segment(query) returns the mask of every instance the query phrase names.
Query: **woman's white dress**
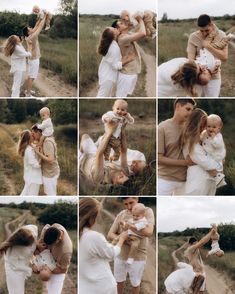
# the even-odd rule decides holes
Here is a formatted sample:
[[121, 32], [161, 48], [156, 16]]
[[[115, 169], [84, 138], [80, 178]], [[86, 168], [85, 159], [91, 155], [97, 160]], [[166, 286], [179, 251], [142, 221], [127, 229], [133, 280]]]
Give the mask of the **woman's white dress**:
[[[216, 191], [216, 177], [210, 176], [207, 171], [212, 170], [217, 170], [220, 168], [220, 164], [216, 161], [208, 154], [198, 142], [194, 147], [193, 151], [191, 152], [190, 157], [195, 164], [195, 165], [188, 167], [187, 171], [187, 175], [185, 187], [185, 195], [200, 195], [204, 196], [209, 195], [215, 195]], [[187, 146], [183, 151], [185, 159], [189, 155]]]
[[103, 235], [95, 231], [85, 228], [80, 239], [79, 248], [79, 269], [80, 267], [79, 280], [80, 283], [79, 288], [79, 294], [117, 294], [117, 287], [116, 282], [110, 268], [109, 262], [115, 258], [120, 252], [120, 246], [114, 246], [107, 241]]

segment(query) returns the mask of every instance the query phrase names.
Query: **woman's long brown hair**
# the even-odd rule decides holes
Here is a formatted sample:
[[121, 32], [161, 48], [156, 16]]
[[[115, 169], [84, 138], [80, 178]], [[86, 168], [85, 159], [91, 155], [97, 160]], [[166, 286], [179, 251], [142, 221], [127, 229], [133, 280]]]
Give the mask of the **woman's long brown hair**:
[[17, 39], [16, 37], [18, 36], [14, 35], [11, 35], [7, 40], [5, 45], [4, 52], [6, 56], [11, 56], [13, 53], [17, 44]]
[[79, 236], [80, 238], [85, 227], [89, 228], [93, 226], [94, 225], [98, 214], [100, 209], [100, 205], [102, 205], [96, 199], [92, 198], [86, 198], [88, 197], [81, 199], [79, 202]]
[[23, 228], [21, 228], [16, 231], [5, 241], [0, 245], [0, 253], [6, 253], [7, 249], [11, 248], [14, 246], [27, 246], [32, 245], [35, 240], [35, 239], [31, 231], [27, 229]]
[[29, 145], [30, 137], [30, 132], [29, 130], [25, 130], [21, 133], [18, 145], [18, 149], [17, 153], [21, 156], [23, 157], [25, 152], [26, 147]]
[[195, 90], [195, 86], [198, 82], [198, 71], [196, 63], [193, 61], [186, 63], [177, 70], [171, 77], [172, 81], [173, 79], [174, 84], [180, 84], [180, 86], [188, 92], [192, 97], [196, 97], [197, 95], [196, 91]]
[[105, 56], [106, 55], [111, 44], [114, 39], [114, 35], [110, 28], [106, 28], [103, 32], [101, 36], [98, 48], [98, 53], [103, 56]]

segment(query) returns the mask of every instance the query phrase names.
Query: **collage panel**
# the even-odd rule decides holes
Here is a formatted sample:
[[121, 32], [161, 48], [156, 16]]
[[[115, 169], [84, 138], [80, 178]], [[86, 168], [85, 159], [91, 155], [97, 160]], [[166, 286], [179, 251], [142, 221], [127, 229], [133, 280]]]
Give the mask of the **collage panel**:
[[80, 197], [79, 206], [79, 294], [92, 293], [102, 294], [105, 293], [135, 293], [144, 294], [146, 293], [153, 294], [157, 293], [156, 280], [156, 197], [104, 197]]
[[80, 159], [79, 178], [80, 187], [79, 192], [80, 195], [156, 195], [156, 99], [117, 99], [80, 99], [79, 104]]
[[1, 197], [0, 202], [0, 269], [0, 293], [39, 294], [46, 293], [77, 294], [77, 203], [76, 198], [68, 197], [42, 197], [38, 198], [32, 197]]
[[231, 294], [235, 292], [235, 281], [234, 277], [235, 255], [234, 244], [235, 236], [234, 213], [235, 197], [158, 197], [158, 276], [159, 294], [172, 293], [204, 293], [209, 294], [226, 293]]
[[234, 162], [235, 154], [234, 152], [233, 127], [235, 99], [205, 99], [177, 98], [175, 99], [158, 99], [158, 178], [157, 182], [158, 190], [158, 195], [183, 195], [192, 196], [235, 195], [234, 183], [235, 179]]
[[230, 1], [226, 0], [220, 3], [216, 1], [205, 0], [203, 4], [196, 0], [191, 0], [187, 1], [183, 0], [178, 1], [164, 0], [158, 0], [159, 23], [158, 28], [159, 33], [158, 38], [159, 43], [158, 58], [158, 97], [235, 97], [234, 83], [235, 71], [234, 67], [235, 45], [234, 41], [235, 37], [234, 17], [231, 13], [230, 5]]
[[86, 97], [156, 97], [156, 48], [157, 44], [156, 39], [157, 32], [156, 15], [156, 0], [144, 1], [136, 0], [133, 6], [133, 0], [119, 1], [111, 2], [107, 0], [100, 2], [95, 2], [91, 0], [81, 0], [79, 3], [79, 97]]
[[11, 196], [15, 195], [26, 196], [31, 196], [46, 195], [50, 196], [63, 195], [69, 195], [73, 196], [77, 195], [77, 109], [77, 99], [0, 99], [0, 136], [1, 140], [0, 153], [0, 195]]
[[1, 1], [0, 10], [0, 97], [77, 97], [77, 24], [78, 20], [77, 5], [77, 0], [68, 0], [54, 1], [38, 0], [37, 3], [30, 3], [25, 0], [20, 1], [16, 0], [10, 1]]

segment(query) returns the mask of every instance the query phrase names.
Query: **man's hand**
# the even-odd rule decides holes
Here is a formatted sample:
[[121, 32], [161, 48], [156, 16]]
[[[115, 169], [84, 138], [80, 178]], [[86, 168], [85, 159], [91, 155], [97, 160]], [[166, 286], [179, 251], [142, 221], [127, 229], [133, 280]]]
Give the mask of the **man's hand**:
[[188, 155], [185, 160], [186, 160], [186, 164], [187, 166], [191, 166], [196, 165], [191, 159], [189, 155]]
[[33, 264], [32, 266], [32, 270], [35, 274], [39, 274], [40, 271], [38, 270], [37, 266]]
[[43, 242], [38, 241], [37, 244], [37, 249], [41, 252], [46, 249], [47, 249], [47, 245]]

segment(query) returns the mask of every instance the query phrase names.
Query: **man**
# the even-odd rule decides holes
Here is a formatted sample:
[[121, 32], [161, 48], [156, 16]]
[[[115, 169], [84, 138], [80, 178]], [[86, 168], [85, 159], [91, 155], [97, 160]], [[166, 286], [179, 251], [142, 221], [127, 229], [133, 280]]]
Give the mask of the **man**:
[[56, 268], [52, 271], [52, 275], [47, 283], [47, 288], [48, 294], [60, 294], [62, 291], [64, 280], [69, 267], [72, 256], [72, 251], [73, 249], [72, 242], [66, 230], [62, 225], [56, 223], [51, 226], [47, 224], [42, 230], [40, 238], [37, 243], [37, 247], [40, 252], [46, 249], [49, 249], [56, 263]]
[[[205, 14], [200, 15], [197, 21], [198, 28], [199, 30], [193, 33], [189, 36], [187, 48], [188, 60], [194, 60], [198, 57], [200, 53], [200, 49], [206, 48], [208, 51], [214, 55], [214, 57], [222, 61], [226, 61], [228, 57], [228, 47], [227, 45], [220, 48], [218, 45], [227, 37], [224, 32], [218, 29], [209, 16]], [[219, 97], [221, 84], [221, 80], [220, 67], [219, 67], [217, 72], [212, 74], [212, 78], [207, 85], [203, 86], [203, 92], [205, 97]]]
[[[57, 146], [56, 144], [53, 136], [48, 136], [50, 137], [45, 137], [42, 147], [42, 152], [41, 152], [39, 147], [35, 148], [35, 152], [40, 156], [42, 160], [41, 164], [42, 172], [42, 177], [44, 188], [45, 195], [56, 196], [57, 192], [57, 182], [60, 172], [60, 170], [57, 158]], [[31, 128], [32, 134], [33, 136], [36, 141], [40, 141], [40, 139], [42, 135], [42, 131], [35, 125]]]
[[186, 179], [187, 167], [193, 164], [190, 158], [184, 159], [182, 149], [179, 141], [182, 134], [183, 128], [186, 121], [189, 116], [193, 110], [196, 104], [195, 100], [191, 98], [180, 98], [175, 100], [174, 107], [174, 113], [173, 117], [164, 121], [159, 124], [158, 129], [158, 195], [168, 195], [178, 194], [182, 193]]
[[214, 231], [213, 227], [207, 235], [205, 235], [199, 242], [195, 237], [191, 237], [188, 242], [189, 247], [185, 250], [184, 254], [186, 258], [187, 258], [189, 263], [193, 268], [194, 272], [200, 274], [204, 276], [204, 281], [200, 289], [199, 293], [202, 294], [203, 294], [206, 288], [206, 278], [204, 266], [202, 258], [201, 259], [200, 249], [202, 246], [209, 242]]
[[119, 72], [118, 77], [117, 84], [116, 97], [127, 97], [127, 95], [131, 95], [133, 93], [137, 80], [138, 75], [141, 71], [141, 59], [139, 51], [136, 42], [146, 36], [146, 32], [144, 23], [141, 17], [137, 15], [136, 19], [139, 23], [139, 28], [137, 32], [133, 33], [129, 33], [129, 26], [123, 20], [119, 20], [113, 23], [112, 27], [113, 26], [119, 30], [120, 34], [118, 38], [118, 44], [120, 48], [122, 56], [123, 57], [133, 56], [133, 60], [125, 64]]
[[40, 57], [41, 57], [38, 37], [42, 30], [45, 25], [46, 18], [46, 14], [40, 23], [37, 28], [25, 27], [23, 29], [23, 34], [26, 38], [26, 40], [28, 48], [32, 48], [31, 51], [31, 58], [29, 59], [28, 70], [28, 76], [26, 84], [27, 85], [26, 96], [27, 97], [33, 97], [31, 94], [33, 82], [37, 77], [39, 69]]
[[[154, 227], [154, 215], [152, 209], [147, 207], [146, 209], [145, 216], [148, 222], [148, 224], [144, 229], [137, 231], [135, 227], [131, 226], [131, 230], [137, 233], [143, 237], [138, 248], [138, 252], [136, 257], [131, 265], [126, 263], [127, 258], [130, 247], [128, 243], [124, 243], [121, 249], [121, 253], [114, 261], [114, 276], [117, 282], [118, 294], [123, 294], [127, 273], [129, 273], [130, 280], [132, 287], [132, 294], [140, 294], [140, 285], [142, 277], [146, 263], [147, 253], [148, 238], [152, 236]], [[121, 198], [126, 209], [122, 210], [116, 217], [108, 233], [108, 239], [113, 240], [122, 232], [122, 228], [120, 222], [128, 220], [132, 218], [132, 209], [134, 205], [138, 203], [138, 197], [121, 197]]]

